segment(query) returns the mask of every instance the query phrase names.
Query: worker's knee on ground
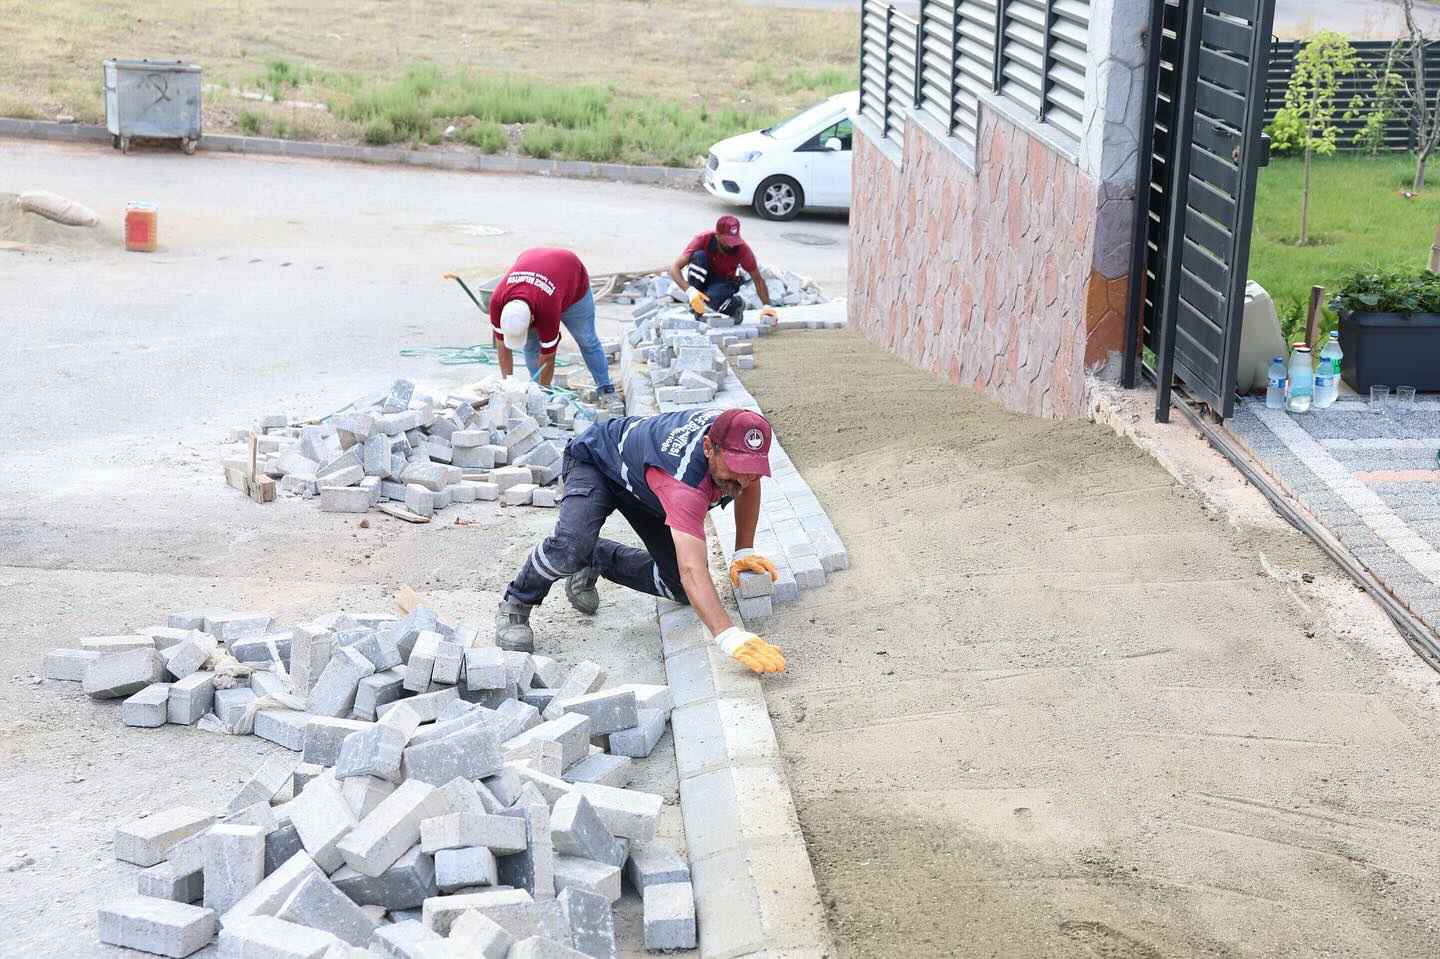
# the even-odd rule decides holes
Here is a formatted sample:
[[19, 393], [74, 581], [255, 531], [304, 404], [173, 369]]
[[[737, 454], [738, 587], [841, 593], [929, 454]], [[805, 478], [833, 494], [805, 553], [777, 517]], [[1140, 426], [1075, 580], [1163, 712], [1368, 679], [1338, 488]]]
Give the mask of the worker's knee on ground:
[[589, 548], [570, 540], [562, 540], [552, 536], [543, 541], [539, 548], [545, 563], [557, 577], [567, 577], [590, 565], [594, 547]]

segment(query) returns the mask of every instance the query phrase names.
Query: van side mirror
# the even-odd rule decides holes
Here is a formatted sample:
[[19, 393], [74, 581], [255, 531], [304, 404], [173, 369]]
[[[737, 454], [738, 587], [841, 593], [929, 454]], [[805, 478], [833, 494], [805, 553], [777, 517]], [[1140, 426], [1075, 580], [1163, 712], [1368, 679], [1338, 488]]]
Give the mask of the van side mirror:
[[833, 152], [837, 152], [843, 149], [842, 141], [837, 137], [830, 137], [823, 143], [825, 151]]

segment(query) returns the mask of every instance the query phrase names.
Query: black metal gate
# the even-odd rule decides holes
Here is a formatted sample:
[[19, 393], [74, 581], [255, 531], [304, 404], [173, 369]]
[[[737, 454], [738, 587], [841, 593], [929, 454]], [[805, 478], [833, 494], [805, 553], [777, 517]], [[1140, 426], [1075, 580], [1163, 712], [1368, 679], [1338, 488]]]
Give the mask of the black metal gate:
[[[1137, 173], [1137, 209], [1122, 378], [1127, 388], [1135, 385], [1138, 365], [1157, 382], [1157, 421], [1168, 421], [1173, 380], [1180, 379], [1188, 393], [1223, 419], [1233, 411], [1256, 176], [1265, 154], [1262, 134], [1267, 70], [1275, 0], [1152, 0], [1146, 103], [1152, 114], [1143, 129]], [[1139, 356], [1141, 342], [1151, 355]]]

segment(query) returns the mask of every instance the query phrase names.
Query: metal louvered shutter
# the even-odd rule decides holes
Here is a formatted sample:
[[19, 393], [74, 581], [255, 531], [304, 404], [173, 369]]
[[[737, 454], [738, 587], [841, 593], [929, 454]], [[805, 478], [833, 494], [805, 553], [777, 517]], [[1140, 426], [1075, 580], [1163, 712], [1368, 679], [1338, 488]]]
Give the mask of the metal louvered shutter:
[[864, 5], [861, 26], [861, 62], [860, 113], [883, 132], [886, 128], [887, 66], [886, 29], [889, 9], [885, 3], [868, 0]]
[[904, 135], [904, 123], [907, 110], [916, 105], [916, 73], [917, 65], [918, 23], [890, 7], [889, 47], [890, 53], [887, 98], [888, 104], [885, 132], [887, 136], [903, 143]]
[[1044, 112], [1044, 87], [1047, 4], [1044, 0], [1005, 0], [1002, 10], [997, 87], [1000, 92], [1023, 106], [1037, 117], [1042, 117]]
[[948, 0], [921, 0], [919, 21], [920, 41], [918, 92], [918, 106], [937, 121], [948, 134], [953, 129], [952, 112], [953, 82], [955, 69], [953, 47], [953, 3]]
[[996, 8], [996, 0], [957, 0], [956, 62], [958, 72], [955, 136], [972, 149], [976, 147], [978, 120], [978, 92], [992, 89], [994, 81]]
[[1049, 32], [1049, 61], [1046, 72], [1045, 102], [1047, 107], [1045, 119], [1078, 140], [1083, 127], [1083, 115], [1087, 41], [1089, 26], [1089, 0], [1051, 0], [1052, 5]]

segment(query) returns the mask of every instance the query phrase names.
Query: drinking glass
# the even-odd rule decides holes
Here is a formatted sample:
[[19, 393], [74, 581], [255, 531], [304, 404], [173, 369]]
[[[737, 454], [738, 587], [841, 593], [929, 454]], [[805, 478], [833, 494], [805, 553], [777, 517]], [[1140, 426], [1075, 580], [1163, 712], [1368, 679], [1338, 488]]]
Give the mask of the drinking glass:
[[1401, 385], [1396, 388], [1394, 412], [1396, 416], [1405, 416], [1415, 411], [1416, 397], [1416, 387]]
[[1392, 399], [1389, 386], [1383, 385], [1373, 385], [1370, 389], [1370, 411], [1383, 417], [1389, 414]]

